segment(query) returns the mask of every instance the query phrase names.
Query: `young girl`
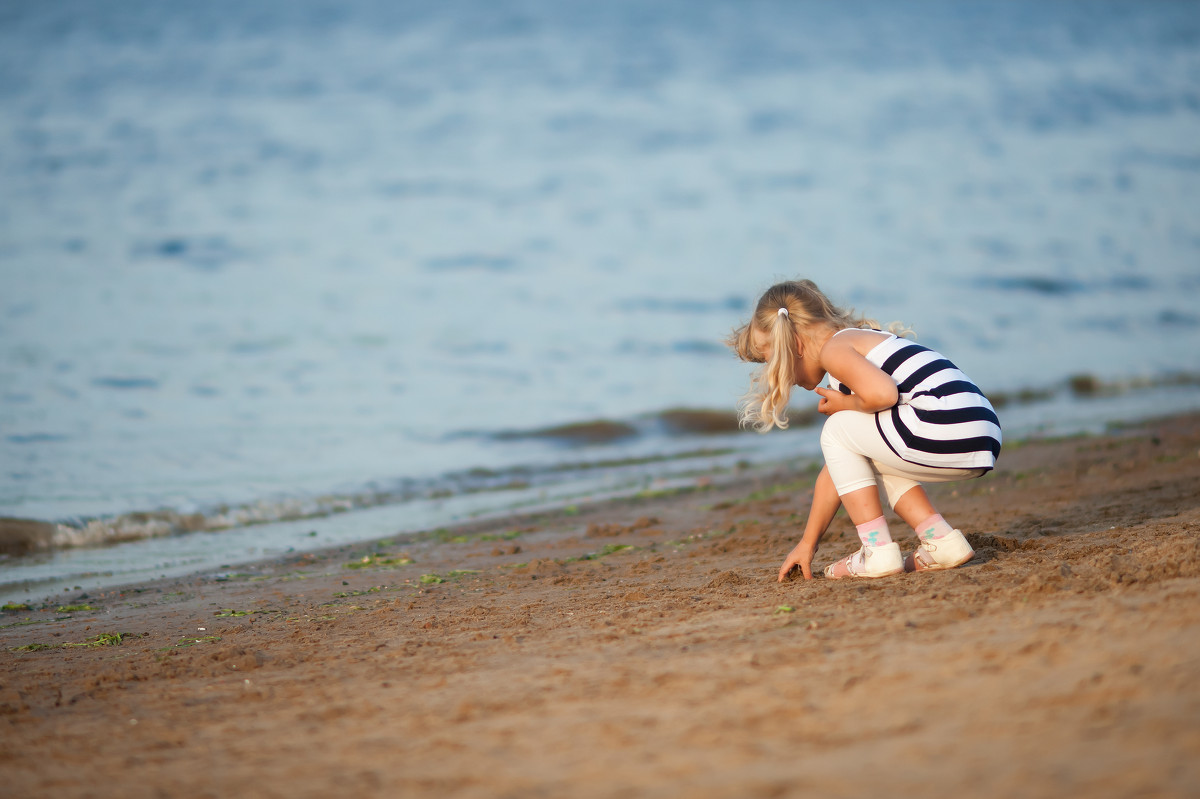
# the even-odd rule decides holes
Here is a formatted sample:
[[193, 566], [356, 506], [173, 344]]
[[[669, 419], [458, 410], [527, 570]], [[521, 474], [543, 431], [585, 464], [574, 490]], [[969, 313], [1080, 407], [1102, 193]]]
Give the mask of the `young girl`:
[[[786, 408], [794, 384], [820, 394], [818, 410], [827, 417], [820, 439], [825, 465], [817, 478], [811, 509], [802, 539], [782, 563], [780, 582], [798, 565], [805, 579], [812, 578], [811, 564], [820, 540], [839, 507], [844, 505], [861, 538], [862, 549], [826, 567], [826, 578], [882, 577], [908, 570], [944, 569], [958, 566], [973, 558], [974, 552], [960, 531], [951, 527], [934, 509], [920, 483], [976, 478], [992, 469], [1002, 443], [999, 421], [989, 401], [969, 379], [942, 355], [902, 337], [907, 330], [880, 331], [878, 324], [836, 307], [809, 279], [775, 285], [760, 298], [751, 321], [734, 331], [728, 342], [742, 360], [766, 365], [755, 374], [751, 390], [739, 407], [741, 421], [762, 432], [787, 427]], [[916, 531], [920, 544], [906, 562], [892, 538], [881, 507], [877, 485], [881, 485], [893, 510]], [[830, 388], [817, 387], [828, 373]]]

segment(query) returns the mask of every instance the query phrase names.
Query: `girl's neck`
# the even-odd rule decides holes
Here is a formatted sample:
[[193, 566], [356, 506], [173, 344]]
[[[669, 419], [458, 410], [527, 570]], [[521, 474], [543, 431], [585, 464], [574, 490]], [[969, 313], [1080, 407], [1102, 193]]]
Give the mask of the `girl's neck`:
[[819, 353], [832, 337], [842, 330], [848, 328], [837, 328], [824, 322], [824, 324], [814, 325], [807, 337], [810, 347], [814, 353]]

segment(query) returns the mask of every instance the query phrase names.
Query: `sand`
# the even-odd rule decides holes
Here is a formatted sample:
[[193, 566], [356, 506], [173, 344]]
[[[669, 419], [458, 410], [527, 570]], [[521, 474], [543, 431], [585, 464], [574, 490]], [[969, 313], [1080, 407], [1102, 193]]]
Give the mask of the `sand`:
[[[466, 526], [416, 540], [367, 545], [267, 564], [225, 576], [173, 580], [69, 600], [95, 609], [6, 611], [0, 631], [0, 784], [10, 796], [226, 797], [373, 796], [551, 797], [968, 796], [1198, 796], [1200, 788], [1200, 415], [1131, 426], [1104, 436], [1008, 445], [996, 472], [980, 480], [930, 490], [938, 509], [970, 535], [978, 556], [960, 569], [863, 581], [774, 581], [779, 565], [799, 534], [814, 474], [798, 466], [683, 491]], [[852, 526], [839, 516], [817, 556], [821, 565], [856, 548]]]

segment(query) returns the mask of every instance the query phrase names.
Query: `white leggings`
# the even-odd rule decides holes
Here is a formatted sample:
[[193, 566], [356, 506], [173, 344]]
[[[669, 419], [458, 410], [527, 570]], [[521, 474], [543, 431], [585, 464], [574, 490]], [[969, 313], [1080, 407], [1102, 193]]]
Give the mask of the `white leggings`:
[[821, 446], [827, 468], [839, 496], [870, 486], [882, 485], [892, 509], [906, 492], [924, 482], [946, 482], [979, 477], [988, 470], [982, 469], [957, 469], [926, 467], [903, 460], [888, 446], [877, 428], [874, 414], [846, 410], [835, 413], [826, 420], [821, 434]]

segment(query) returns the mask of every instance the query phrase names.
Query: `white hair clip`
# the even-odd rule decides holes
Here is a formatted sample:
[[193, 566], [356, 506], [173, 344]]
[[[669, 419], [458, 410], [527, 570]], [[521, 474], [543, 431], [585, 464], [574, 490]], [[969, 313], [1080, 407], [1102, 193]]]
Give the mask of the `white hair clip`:
[[785, 317], [789, 317], [788, 311], [786, 307], [780, 307], [778, 310], [778, 315]]

